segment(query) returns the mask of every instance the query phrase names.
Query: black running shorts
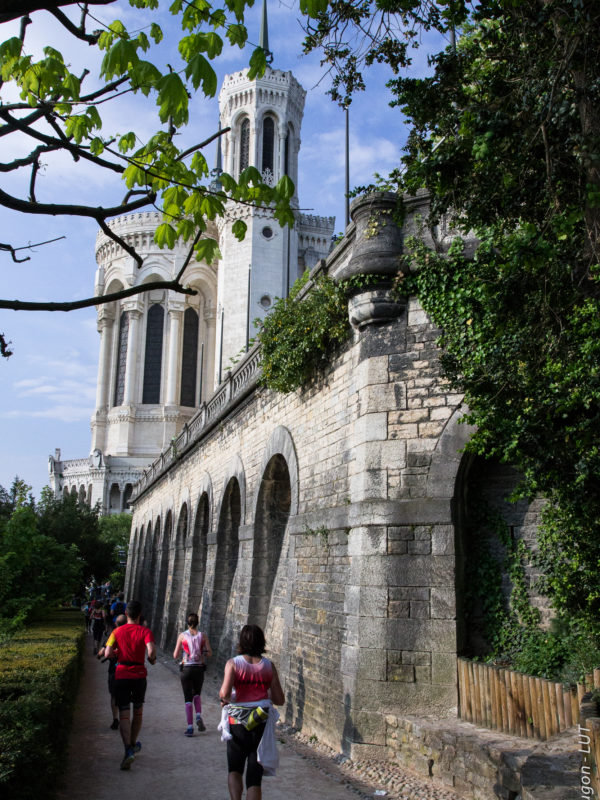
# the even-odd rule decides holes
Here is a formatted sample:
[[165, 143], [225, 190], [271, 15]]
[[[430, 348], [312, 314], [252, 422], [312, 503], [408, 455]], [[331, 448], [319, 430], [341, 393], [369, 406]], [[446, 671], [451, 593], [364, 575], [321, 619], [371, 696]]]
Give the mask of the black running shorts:
[[134, 709], [142, 707], [144, 702], [146, 690], [147, 682], [146, 678], [140, 678], [134, 679], [128, 678], [126, 679], [116, 679], [114, 684], [115, 688], [115, 700], [120, 711], [129, 710], [130, 704], [133, 704]]

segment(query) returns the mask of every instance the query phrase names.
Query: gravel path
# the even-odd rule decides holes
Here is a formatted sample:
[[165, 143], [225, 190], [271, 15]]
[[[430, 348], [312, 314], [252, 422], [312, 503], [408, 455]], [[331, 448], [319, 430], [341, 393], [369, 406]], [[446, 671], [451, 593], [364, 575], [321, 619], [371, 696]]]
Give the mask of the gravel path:
[[[129, 771], [119, 770], [122, 748], [119, 732], [110, 730], [111, 716], [107, 686], [107, 664], [102, 665], [92, 656], [92, 640], [86, 639], [85, 670], [78, 695], [67, 762], [57, 800], [113, 800], [116, 795], [131, 800], [149, 800], [153, 796], [167, 798], [196, 797], [202, 800], [227, 800], [225, 747], [216, 728], [220, 718], [216, 679], [207, 678], [203, 692], [203, 714], [207, 727], [206, 732], [187, 739], [183, 734], [185, 727], [183, 699], [178, 674], [172, 659], [163, 655], [154, 667], [149, 668], [147, 699], [141, 736], [142, 750]], [[354, 763], [282, 724], [278, 733], [280, 744], [280, 767], [276, 778], [263, 780], [263, 800], [355, 800], [359, 798], [387, 797], [391, 800], [459, 800], [458, 795], [423, 778], [391, 765], [369, 762]]]

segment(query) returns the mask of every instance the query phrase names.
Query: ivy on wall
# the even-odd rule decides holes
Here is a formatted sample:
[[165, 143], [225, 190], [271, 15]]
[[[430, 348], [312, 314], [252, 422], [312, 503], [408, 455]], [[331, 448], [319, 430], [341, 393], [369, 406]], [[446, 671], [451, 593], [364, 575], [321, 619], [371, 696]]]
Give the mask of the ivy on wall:
[[278, 299], [265, 319], [254, 323], [261, 326], [257, 336], [261, 344], [262, 384], [270, 388], [285, 393], [292, 392], [307, 383], [317, 373], [319, 366], [325, 362], [332, 349], [348, 339], [351, 330], [348, 318], [348, 296], [352, 292], [377, 283], [377, 276], [357, 276], [337, 283], [327, 275], [318, 276], [305, 294], [301, 294], [309, 279], [308, 269], [294, 284], [287, 298]]

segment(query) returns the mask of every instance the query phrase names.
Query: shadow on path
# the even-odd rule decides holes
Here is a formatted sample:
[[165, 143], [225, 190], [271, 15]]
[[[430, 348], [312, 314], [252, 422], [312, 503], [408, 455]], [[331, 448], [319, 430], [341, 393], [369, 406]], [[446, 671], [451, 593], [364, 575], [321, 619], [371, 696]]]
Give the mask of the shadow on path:
[[[148, 666], [148, 687], [141, 734], [142, 750], [128, 772], [119, 770], [123, 750], [119, 731], [110, 730], [112, 720], [107, 682], [107, 664], [101, 664], [92, 654], [92, 639], [88, 636], [85, 643], [84, 670], [78, 694], [63, 781], [56, 800], [113, 800], [116, 796], [131, 800], [149, 800], [152, 796], [165, 798], [200, 797], [204, 800], [228, 800], [227, 784], [226, 747], [216, 729], [221, 715], [217, 697], [219, 685], [215, 677], [207, 676], [203, 691], [203, 716], [208, 730], [189, 739], [183, 735], [186, 726], [183, 697], [177, 668], [172, 658], [160, 653], [156, 666]], [[328, 775], [287, 744], [280, 746], [280, 768], [276, 777], [263, 779], [263, 800], [314, 800], [321, 797], [330, 800], [356, 800], [358, 794], [333, 775]]]

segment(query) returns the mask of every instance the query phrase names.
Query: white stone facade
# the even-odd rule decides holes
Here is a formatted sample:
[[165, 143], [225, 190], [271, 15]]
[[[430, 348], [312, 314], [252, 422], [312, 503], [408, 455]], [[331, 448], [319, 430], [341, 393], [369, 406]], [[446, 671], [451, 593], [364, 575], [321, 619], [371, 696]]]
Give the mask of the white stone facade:
[[[93, 505], [99, 503], [102, 513], [127, 510], [132, 487], [147, 466], [158, 456], [211, 395], [246, 349], [256, 332], [254, 320], [263, 318], [278, 297], [286, 296], [296, 277], [330, 252], [335, 219], [298, 214], [294, 228], [281, 228], [268, 208], [256, 209], [231, 203], [218, 225], [210, 224], [206, 235], [218, 240], [222, 259], [214, 266], [192, 261], [185, 273], [184, 284], [197, 290], [191, 297], [157, 289], [98, 307], [99, 357], [96, 406], [91, 422], [90, 458], [66, 460], [52, 456], [49, 461], [50, 481], [56, 494], [74, 494]], [[243, 167], [257, 167], [267, 182], [276, 183], [285, 173], [296, 183], [305, 92], [291, 73], [268, 68], [262, 78], [249, 81], [246, 70], [226, 76], [219, 98], [221, 128], [231, 128], [221, 138], [225, 170], [238, 179]], [[142, 284], [175, 279], [188, 251], [180, 242], [173, 250], [160, 250], [152, 237], [163, 216], [155, 211], [135, 213], [111, 220], [110, 227], [143, 257], [143, 267], [101, 231], [97, 236], [95, 294], [104, 295]], [[247, 225], [247, 235], [241, 243], [230, 232], [234, 220], [242, 218]], [[295, 196], [291, 206], [299, 207]]]

